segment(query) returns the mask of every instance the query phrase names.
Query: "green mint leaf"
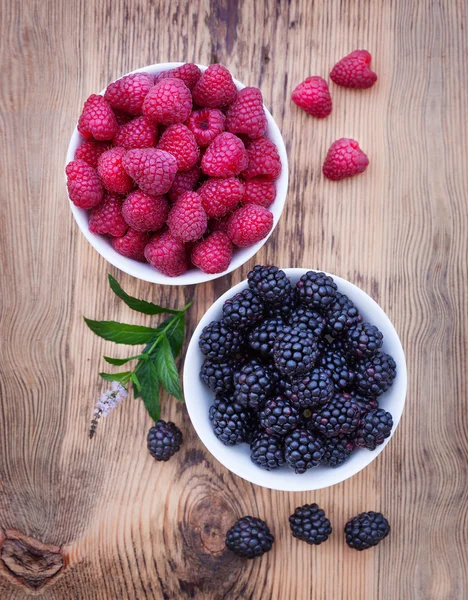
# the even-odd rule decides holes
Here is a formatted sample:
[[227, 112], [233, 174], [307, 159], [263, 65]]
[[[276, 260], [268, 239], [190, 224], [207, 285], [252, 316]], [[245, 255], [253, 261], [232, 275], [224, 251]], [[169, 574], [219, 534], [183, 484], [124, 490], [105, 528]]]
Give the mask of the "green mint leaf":
[[155, 315], [165, 313], [174, 314], [178, 314], [180, 311], [170, 309], [162, 307], [150, 302], [138, 299], [127, 294], [122, 288], [116, 279], [112, 275], [108, 274], [109, 284], [113, 292], [128, 305], [131, 309], [149, 315]]
[[139, 355], [133, 356], [126, 358], [115, 358], [104, 356], [103, 355], [104, 360], [110, 364], [117, 366], [119, 366], [123, 365], [132, 360], [139, 359], [147, 360], [148, 356], [149, 355], [141, 354]]
[[167, 392], [175, 397], [180, 401], [183, 402], [183, 398], [179, 374], [176, 366], [172, 349], [169, 341], [165, 333], [156, 349], [155, 357], [154, 361], [156, 366], [158, 376], [162, 385]]
[[138, 371], [138, 377], [140, 388], [140, 390], [133, 381], [134, 395], [135, 398], [142, 398], [146, 408], [149, 414], [154, 421], [158, 421], [160, 414], [160, 396], [159, 392], [160, 388], [160, 383], [155, 364], [150, 360], [141, 364], [141, 366]]
[[135, 372], [132, 372], [131, 376], [131, 380], [134, 385], [136, 386], [137, 390], [141, 390], [141, 386], [142, 387], [137, 376]]
[[158, 333], [158, 329], [142, 326], [116, 322], [114, 321], [96, 321], [83, 317], [89, 328], [97, 335], [109, 341], [121, 344], [135, 345], [140, 344], [144, 344], [155, 338]]
[[172, 351], [174, 358], [177, 358], [181, 351], [184, 339], [185, 329], [185, 313], [175, 318], [177, 319], [177, 323], [174, 323], [174, 326], [169, 329], [167, 333], [167, 337], [169, 341]]
[[98, 374], [104, 379], [110, 381], [117, 381], [122, 384], [126, 384], [131, 378], [132, 372], [128, 371], [124, 371], [126, 372], [110, 373], [106, 373], [102, 372]]

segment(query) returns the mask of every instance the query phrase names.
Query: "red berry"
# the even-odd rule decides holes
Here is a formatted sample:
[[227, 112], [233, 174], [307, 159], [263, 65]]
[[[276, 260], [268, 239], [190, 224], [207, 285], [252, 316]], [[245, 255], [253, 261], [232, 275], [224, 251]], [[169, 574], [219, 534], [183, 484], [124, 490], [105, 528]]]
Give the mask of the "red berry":
[[126, 154], [125, 148], [119, 147], [115, 147], [108, 150], [101, 155], [98, 162], [98, 173], [103, 185], [108, 191], [121, 194], [125, 194], [132, 190], [134, 183], [132, 179], [127, 173], [123, 165], [123, 160]]
[[369, 163], [368, 157], [360, 148], [358, 142], [352, 139], [342, 138], [333, 143], [328, 151], [323, 167], [323, 173], [328, 179], [335, 180], [340, 180], [344, 178], [353, 176], [363, 172], [367, 167]]
[[179, 79], [170, 78], [161, 80], [150, 90], [145, 99], [143, 106], [143, 114], [155, 122], [170, 125], [186, 121], [190, 114], [192, 109], [192, 98], [189, 88]]
[[84, 141], [77, 149], [76, 148], [74, 159], [77, 160], [83, 160], [93, 168], [97, 168], [98, 164], [98, 160], [101, 154], [107, 150], [108, 150], [110, 146], [108, 142], [101, 142], [93, 140]]
[[148, 233], [135, 230], [136, 229], [129, 228], [125, 235], [111, 239], [111, 244], [115, 251], [124, 256], [145, 263], [144, 250], [150, 239], [150, 237]]
[[321, 77], [317, 76], [313, 76], [307, 78], [295, 88], [292, 94], [292, 101], [299, 107], [312, 116], [319, 118], [325, 118], [332, 112], [332, 101], [327, 82]]
[[210, 219], [208, 223], [208, 227], [209, 231], [213, 233], [216, 232], [220, 232], [227, 233], [229, 221], [231, 216], [231, 213], [219, 219]]
[[234, 244], [239, 247], [245, 247], [253, 245], [266, 237], [273, 227], [273, 214], [267, 209], [257, 205], [250, 204], [240, 208], [233, 213], [228, 224], [228, 235]]
[[117, 109], [113, 109], [114, 114], [118, 125], [120, 127], [128, 123], [134, 119], [134, 116], [124, 112]]
[[123, 77], [110, 84], [107, 88], [104, 97], [114, 109], [118, 109], [132, 115], [141, 115], [143, 103], [146, 96], [154, 84], [154, 80], [153, 76], [147, 73], [133, 73]]
[[169, 210], [169, 204], [164, 196], [153, 196], [140, 190], [136, 190], [128, 195], [124, 202], [122, 211], [125, 221], [134, 229], [140, 231], [157, 231], [165, 224]]
[[198, 81], [193, 90], [193, 99], [196, 104], [203, 107], [214, 108], [220, 108], [228, 106], [235, 100], [237, 93], [237, 89], [230, 73], [227, 68], [219, 64], [214, 64], [209, 66]]
[[204, 272], [210, 274], [220, 273], [224, 271], [229, 267], [232, 257], [232, 244], [229, 238], [225, 233], [219, 232], [215, 232], [196, 244], [193, 249], [191, 255], [191, 259], [193, 264]]
[[243, 142], [232, 133], [224, 132], [217, 136], [207, 149], [202, 159], [201, 165], [204, 173], [213, 177], [231, 177], [237, 175], [247, 167], [248, 163], [248, 157]]
[[179, 172], [176, 175], [173, 183], [168, 193], [170, 201], [174, 203], [182, 194], [188, 191], [193, 191], [200, 177], [200, 168], [196, 164], [193, 168], [187, 171]]
[[177, 163], [175, 158], [170, 154], [164, 151], [154, 148], [130, 149], [123, 158], [123, 165], [128, 174], [132, 177], [143, 191], [156, 196], [165, 194], [171, 187], [177, 171]]
[[158, 148], [172, 154], [177, 161], [178, 171], [185, 171], [191, 169], [197, 162], [199, 158], [199, 150], [192, 132], [184, 125], [180, 123], [168, 127], [163, 134], [158, 144]]
[[244, 185], [238, 178], [233, 178], [219, 179], [214, 178], [206, 180], [199, 189], [197, 193], [201, 196], [202, 205], [209, 218], [220, 218], [233, 211], [239, 203], [243, 195], [244, 189]]
[[67, 184], [68, 194], [71, 201], [80, 208], [89, 209], [99, 204], [102, 200], [104, 192], [102, 185], [96, 170], [82, 160], [75, 160], [66, 165]]
[[261, 138], [251, 142], [247, 149], [248, 159], [248, 168], [243, 171], [243, 176], [247, 179], [252, 179], [256, 177], [261, 177], [267, 180], [275, 180], [280, 176], [282, 167], [280, 158], [275, 144], [270, 140], [266, 138]]
[[253, 139], [261, 137], [265, 134], [268, 124], [263, 105], [263, 101], [261, 92], [258, 88], [252, 87], [246, 87], [238, 92], [237, 98], [229, 108], [226, 114], [226, 130], [236, 134], [246, 134]]
[[365, 89], [373, 86], [377, 80], [377, 75], [370, 69], [370, 65], [372, 58], [370, 53], [365, 50], [355, 50], [338, 62], [333, 68], [330, 74], [330, 78], [338, 85], [349, 88]]
[[122, 199], [116, 194], [106, 192], [102, 203], [92, 209], [90, 213], [88, 225], [90, 231], [94, 234], [106, 234], [117, 237], [124, 235], [127, 230], [128, 226], [123, 217], [122, 212]]
[[195, 192], [186, 192], [179, 198], [170, 210], [167, 222], [171, 234], [184, 242], [196, 241], [201, 238], [207, 229], [207, 216], [202, 206], [200, 196]]
[[185, 85], [192, 91], [197, 82], [200, 78], [202, 73], [197, 65], [192, 63], [187, 63], [176, 68], [161, 72], [155, 76], [155, 83], [157, 83], [162, 79], [170, 78], [174, 78], [182, 80]]
[[206, 108], [204, 109], [192, 112], [187, 122], [187, 126], [192, 132], [198, 145], [201, 147], [207, 147], [218, 135], [224, 131], [225, 127], [225, 115], [218, 109], [212, 109]]
[[115, 146], [120, 146], [127, 149], [151, 147], [155, 145], [157, 140], [157, 125], [155, 124], [146, 117], [138, 117], [120, 127], [113, 141]]
[[92, 94], [86, 101], [83, 107], [82, 113], [79, 119], [77, 127], [79, 132], [83, 138], [88, 139], [94, 138], [97, 140], [112, 140], [116, 134], [118, 128], [114, 113], [111, 107], [101, 95]]
[[171, 277], [181, 276], [187, 269], [187, 258], [184, 243], [180, 240], [176, 238], [168, 231], [164, 231], [155, 235], [147, 245], [144, 252], [145, 258], [153, 267], [157, 269], [165, 275]]
[[262, 206], [266, 208], [270, 207], [276, 197], [276, 186], [274, 182], [263, 180], [249, 180], [245, 182], [243, 198], [241, 200], [241, 205], [253, 204]]

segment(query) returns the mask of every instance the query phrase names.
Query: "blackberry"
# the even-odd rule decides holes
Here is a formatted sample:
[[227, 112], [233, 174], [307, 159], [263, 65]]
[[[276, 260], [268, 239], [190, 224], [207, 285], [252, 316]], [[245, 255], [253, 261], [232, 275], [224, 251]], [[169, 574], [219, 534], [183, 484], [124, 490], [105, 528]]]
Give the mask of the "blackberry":
[[319, 432], [326, 437], [332, 437], [341, 434], [347, 434], [351, 433], [357, 429], [360, 423], [360, 411], [358, 406], [341, 393], [337, 393], [326, 406], [317, 408], [313, 413], [312, 418], [312, 426]]
[[313, 369], [311, 372], [296, 379], [284, 382], [285, 391], [285, 395], [293, 405], [300, 407], [312, 407], [325, 404], [330, 401], [335, 391], [333, 382], [327, 371], [321, 367]]
[[363, 396], [359, 394], [354, 391], [350, 391], [349, 393], [344, 392], [343, 395], [347, 396], [351, 400], [357, 404], [360, 410], [361, 415], [361, 419], [369, 412], [379, 407], [377, 399], [373, 398], [368, 398]]
[[292, 287], [290, 291], [282, 301], [282, 302], [278, 304], [274, 304], [266, 305], [265, 309], [265, 313], [269, 319], [270, 318], [280, 317], [284, 319], [288, 319], [297, 306], [297, 298], [295, 290]]
[[237, 403], [233, 403], [219, 396], [209, 410], [209, 415], [215, 435], [224, 445], [231, 446], [245, 442], [247, 440], [252, 416], [249, 409]]
[[228, 531], [226, 537], [226, 544], [227, 548], [239, 556], [245, 558], [251, 559], [261, 556], [265, 553], [270, 551], [274, 542], [274, 537], [271, 533], [266, 523], [260, 519], [251, 516], [247, 516], [238, 520]]
[[265, 405], [259, 416], [260, 418], [260, 425], [265, 429], [267, 433], [282, 436], [287, 434], [298, 426], [300, 418], [298, 410], [283, 398], [281, 397], [271, 398], [267, 400]]
[[234, 399], [241, 404], [252, 408], [258, 410], [273, 390], [273, 383], [271, 377], [271, 373], [268, 367], [263, 365], [258, 360], [254, 359], [243, 365], [241, 369], [234, 374]]
[[381, 445], [390, 435], [393, 427], [393, 419], [391, 414], [380, 408], [378, 409], [372, 410], [366, 414], [362, 420], [356, 433], [355, 441], [357, 446], [371, 450], [375, 450], [377, 446]]
[[333, 336], [341, 336], [351, 327], [355, 326], [362, 321], [362, 317], [353, 302], [345, 295], [337, 292], [334, 300], [330, 305], [327, 311], [327, 319], [326, 332]]
[[353, 367], [349, 365], [345, 355], [334, 347], [334, 345], [329, 346], [324, 348], [318, 360], [318, 365], [324, 368], [332, 379], [336, 389], [341, 390], [350, 387], [353, 383], [355, 375]]
[[200, 371], [200, 379], [212, 390], [217, 394], [231, 393], [234, 390], [233, 377], [236, 364], [233, 360], [227, 359], [222, 362], [216, 362], [210, 359], [206, 359]]
[[278, 305], [282, 303], [290, 294], [292, 287], [289, 279], [283, 271], [274, 266], [264, 266], [256, 265], [248, 275], [248, 284], [250, 288], [260, 296], [265, 303], [269, 304]]
[[166, 423], [164, 420], [158, 420], [153, 427], [150, 428], [147, 437], [147, 446], [150, 453], [153, 458], [158, 461], [167, 461], [177, 452], [178, 452], [182, 443], [182, 433], [178, 427], [172, 422], [170, 421]]
[[387, 520], [381, 513], [369, 511], [359, 514], [350, 520], [346, 525], [344, 529], [347, 544], [351, 548], [361, 551], [368, 549], [380, 543], [390, 532], [390, 526]]
[[245, 330], [263, 318], [264, 304], [259, 296], [249, 289], [245, 289], [224, 302], [223, 308], [223, 320], [226, 326], [234, 330]]
[[258, 466], [268, 471], [278, 469], [285, 465], [285, 461], [283, 440], [278, 436], [270, 434], [266, 432], [260, 432], [251, 443], [251, 460]]
[[274, 353], [275, 363], [279, 371], [283, 374], [291, 376], [296, 376], [310, 371], [314, 365], [318, 355], [318, 351], [317, 342], [313, 334], [307, 329], [302, 329], [299, 327], [294, 327], [286, 326], [278, 334], [274, 343]]
[[307, 429], [296, 429], [284, 439], [285, 449], [285, 456], [286, 462], [290, 468], [294, 469], [297, 474], [305, 473], [309, 469], [318, 466], [324, 453], [323, 443], [319, 437]]
[[327, 540], [332, 532], [330, 521], [325, 515], [324, 509], [320, 509], [318, 505], [316, 503], [296, 508], [296, 509], [289, 519], [292, 535], [300, 540], [312, 545], [319, 545]]
[[302, 276], [296, 285], [298, 292], [299, 301], [304, 304], [324, 310], [328, 309], [333, 302], [337, 291], [337, 286], [331, 277], [322, 272], [309, 271]]
[[248, 336], [248, 342], [251, 348], [265, 357], [273, 357], [273, 345], [278, 333], [285, 325], [285, 323], [281, 317], [272, 318], [266, 319], [261, 323], [251, 330]]
[[390, 355], [383, 353], [378, 353], [373, 356], [358, 363], [355, 368], [355, 388], [357, 392], [367, 397], [375, 397], [380, 395], [387, 391], [391, 386], [396, 375], [396, 364], [394, 360]]
[[201, 351], [206, 357], [220, 362], [227, 357], [239, 352], [244, 342], [242, 334], [236, 330], [230, 330], [221, 322], [217, 321], [213, 321], [203, 329], [199, 339], [199, 346]]
[[324, 438], [323, 443], [325, 451], [320, 464], [334, 468], [338, 467], [345, 463], [353, 452], [355, 448], [354, 440], [344, 435], [340, 435], [328, 438]]
[[383, 343], [383, 335], [378, 328], [371, 324], [367, 323], [359, 323], [348, 330], [344, 343], [347, 355], [352, 359], [357, 360], [369, 357], [376, 353]]
[[302, 306], [293, 311], [289, 319], [289, 324], [292, 326], [297, 326], [306, 328], [312, 331], [315, 337], [320, 338], [324, 332], [327, 320], [320, 312], [312, 308], [308, 308], [307, 306]]

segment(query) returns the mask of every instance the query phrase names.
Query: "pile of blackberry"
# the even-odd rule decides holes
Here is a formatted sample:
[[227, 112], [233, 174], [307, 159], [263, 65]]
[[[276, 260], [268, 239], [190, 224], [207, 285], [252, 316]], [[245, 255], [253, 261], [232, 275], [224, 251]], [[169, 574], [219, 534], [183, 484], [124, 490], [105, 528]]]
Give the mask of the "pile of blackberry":
[[250, 444], [252, 462], [263, 469], [272, 470], [287, 467], [301, 474], [316, 466], [340, 467], [359, 448], [374, 450], [390, 435], [393, 425], [392, 415], [380, 407], [378, 398], [389, 389], [396, 377], [396, 364], [392, 357], [382, 351], [383, 336], [377, 327], [364, 321], [358, 309], [348, 297], [340, 292], [332, 278], [321, 272], [308, 271], [294, 286], [284, 272], [276, 267], [258, 265], [248, 274], [248, 287], [225, 302], [222, 321], [213, 321], [203, 331], [199, 339], [200, 350], [206, 357], [200, 373], [201, 380], [216, 394], [209, 413], [215, 435], [224, 445]]

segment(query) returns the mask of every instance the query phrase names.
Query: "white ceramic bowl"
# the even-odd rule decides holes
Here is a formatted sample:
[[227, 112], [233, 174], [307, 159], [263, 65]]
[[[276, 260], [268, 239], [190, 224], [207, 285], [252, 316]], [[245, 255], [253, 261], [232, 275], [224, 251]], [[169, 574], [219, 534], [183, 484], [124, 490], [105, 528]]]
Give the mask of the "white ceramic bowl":
[[[258, 467], [251, 461], [249, 448], [246, 444], [230, 447], [223, 445], [214, 435], [208, 413], [214, 398], [214, 393], [200, 381], [199, 374], [204, 358], [199, 348], [198, 341], [203, 328], [211, 322], [222, 318], [222, 306], [226, 300], [247, 287], [246, 280], [231, 288], [214, 303], [202, 318], [191, 339], [186, 356], [184, 370], [184, 387], [186, 404], [192, 423], [200, 438], [212, 455], [228, 469], [248, 481], [267, 488], [288, 491], [305, 491], [321, 489], [341, 482], [351, 477], [369, 465], [383, 450], [390, 440], [398, 425], [405, 403], [407, 380], [406, 362], [401, 342], [389, 318], [376, 302], [357, 286], [339, 277], [332, 275], [340, 291], [348, 296], [357, 306], [365, 320], [377, 326], [384, 335], [383, 351], [392, 355], [397, 365], [397, 375], [392, 387], [386, 393], [379, 397], [379, 404], [393, 415], [394, 425], [391, 436], [373, 452], [363, 449], [356, 450], [344, 465], [335, 469], [322, 466], [312, 469], [301, 475], [295, 474], [291, 469], [285, 468], [269, 472]], [[294, 284], [310, 269], [290, 268], [284, 270]]]
[[[265, 107], [268, 123], [267, 136], [275, 143], [282, 162], [282, 171], [280, 176], [276, 181], [277, 193], [276, 198], [270, 209], [274, 216], [273, 227], [269, 235], [259, 242], [249, 247], [236, 249], [229, 268], [222, 273], [210, 275], [194, 268], [180, 276], [173, 278], [164, 275], [146, 263], [140, 263], [121, 255], [114, 250], [106, 237], [92, 234], [88, 228], [89, 211], [77, 207], [70, 201], [71, 210], [78, 225], [84, 235], [90, 243], [109, 263], [123, 271], [137, 278], [150, 282], [167, 285], [186, 285], [202, 283], [222, 276], [237, 269], [255, 255], [266, 242], [280, 219], [286, 199], [288, 182], [288, 163], [285, 145], [279, 129], [271, 114]], [[138, 69], [131, 72], [145, 72], [156, 74], [179, 66], [185, 63], [160, 63]], [[67, 164], [74, 159], [74, 153], [83, 140], [75, 127], [67, 152]], [[246, 86], [234, 79], [237, 88], [241, 89]], [[198, 65], [202, 71], [206, 71], [206, 66]]]

